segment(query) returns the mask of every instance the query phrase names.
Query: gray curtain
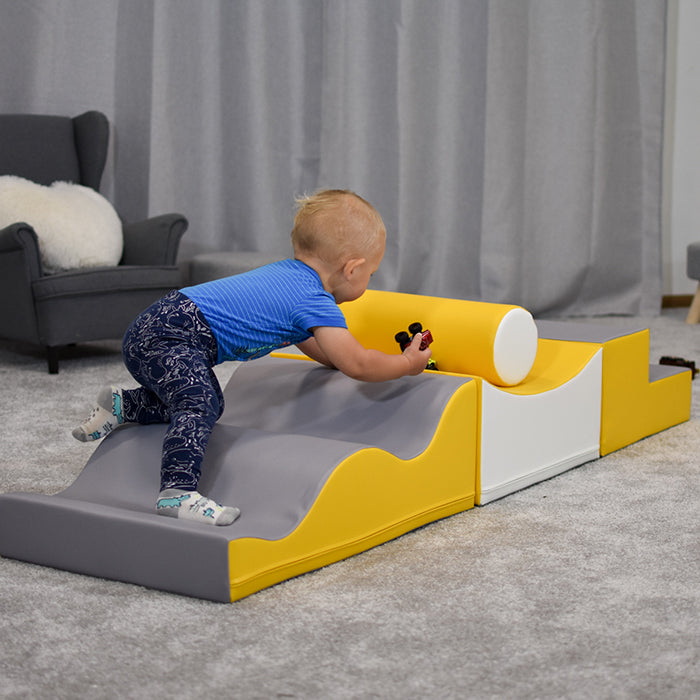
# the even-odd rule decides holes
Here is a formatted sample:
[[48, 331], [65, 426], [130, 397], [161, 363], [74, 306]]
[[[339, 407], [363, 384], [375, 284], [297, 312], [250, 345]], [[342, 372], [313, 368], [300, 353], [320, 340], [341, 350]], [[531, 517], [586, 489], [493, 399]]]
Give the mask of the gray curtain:
[[103, 188], [126, 220], [176, 210], [186, 214], [192, 225], [183, 243], [183, 256], [211, 250], [253, 250], [288, 253], [294, 195], [322, 186], [351, 187], [374, 203], [385, 218], [389, 237], [386, 257], [372, 284], [384, 289], [521, 304], [537, 315], [658, 313], [661, 298], [660, 223], [665, 18], [664, 0], [205, 0], [0, 0], [0, 107], [1, 111], [76, 114], [93, 107], [106, 112], [114, 128], [113, 150]]

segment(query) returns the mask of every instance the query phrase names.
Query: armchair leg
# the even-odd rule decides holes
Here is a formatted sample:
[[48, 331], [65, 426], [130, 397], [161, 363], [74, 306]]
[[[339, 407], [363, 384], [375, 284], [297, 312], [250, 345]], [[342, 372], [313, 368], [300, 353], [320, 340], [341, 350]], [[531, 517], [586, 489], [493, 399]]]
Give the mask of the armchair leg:
[[49, 374], [58, 374], [59, 370], [59, 348], [55, 346], [47, 346], [47, 352], [48, 370]]

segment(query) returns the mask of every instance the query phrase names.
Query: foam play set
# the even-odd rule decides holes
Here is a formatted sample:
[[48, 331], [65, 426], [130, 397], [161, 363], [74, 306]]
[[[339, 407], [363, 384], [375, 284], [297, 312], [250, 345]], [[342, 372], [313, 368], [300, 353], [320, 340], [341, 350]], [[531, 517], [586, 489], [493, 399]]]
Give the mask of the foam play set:
[[227, 603], [279, 582], [368, 549], [429, 522], [482, 505], [689, 419], [692, 371], [685, 366], [649, 365], [648, 329], [622, 330], [607, 325], [535, 320], [522, 307], [369, 290], [343, 307], [350, 328], [364, 345], [395, 353], [400, 351], [395, 334], [418, 320], [430, 331], [437, 371], [376, 384], [358, 382], [295, 354], [279, 354], [239, 366], [224, 390], [227, 408], [212, 434], [204, 464], [201, 491], [218, 501], [240, 506], [242, 516], [230, 526], [216, 527], [159, 516], [153, 511], [165, 425], [122, 426], [102, 441], [75, 482], [59, 494], [0, 493], [0, 555], [72, 571]]

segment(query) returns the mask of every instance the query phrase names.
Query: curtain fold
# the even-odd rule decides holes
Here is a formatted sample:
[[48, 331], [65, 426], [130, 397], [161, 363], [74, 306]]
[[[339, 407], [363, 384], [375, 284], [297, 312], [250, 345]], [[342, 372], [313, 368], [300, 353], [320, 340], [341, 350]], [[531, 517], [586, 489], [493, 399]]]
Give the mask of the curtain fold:
[[662, 4], [630, 2], [566, 4], [544, 1], [518, 4], [490, 3], [489, 55], [483, 240], [484, 252], [481, 259], [482, 295], [495, 301], [516, 301], [540, 313], [658, 313], [660, 296], [660, 224], [663, 87], [664, 12]]
[[521, 304], [537, 315], [657, 313], [661, 299], [660, 222], [666, 0], [583, 0], [574, 4], [549, 0], [291, 0], [39, 0], [0, 0], [1, 109], [5, 112], [77, 113], [99, 108], [111, 118], [114, 140], [103, 189], [128, 221], [167, 211], [182, 211], [192, 223], [182, 246], [183, 257], [210, 250], [258, 250], [288, 254], [294, 196], [321, 186], [351, 187], [378, 206], [388, 228], [387, 254], [373, 285], [408, 292]]

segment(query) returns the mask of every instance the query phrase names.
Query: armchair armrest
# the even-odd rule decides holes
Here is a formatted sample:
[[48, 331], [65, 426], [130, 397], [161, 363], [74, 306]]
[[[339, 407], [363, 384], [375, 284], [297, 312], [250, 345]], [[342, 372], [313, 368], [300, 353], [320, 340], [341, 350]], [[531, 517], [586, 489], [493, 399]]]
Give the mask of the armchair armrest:
[[42, 270], [37, 237], [32, 227], [25, 223], [19, 222], [0, 230], [0, 337], [37, 343], [41, 342], [37, 325], [32, 286], [34, 281], [42, 277]]
[[0, 231], [0, 270], [5, 270], [9, 260], [13, 260], [12, 265], [16, 272], [18, 265], [22, 270], [22, 275], [30, 284], [32, 280], [41, 277], [43, 273], [39, 248], [38, 238], [33, 228], [24, 222], [19, 222], [10, 225]]
[[121, 264], [126, 265], [175, 265], [177, 257], [180, 240], [188, 228], [188, 220], [180, 214], [165, 214], [142, 221], [123, 225], [124, 249]]

